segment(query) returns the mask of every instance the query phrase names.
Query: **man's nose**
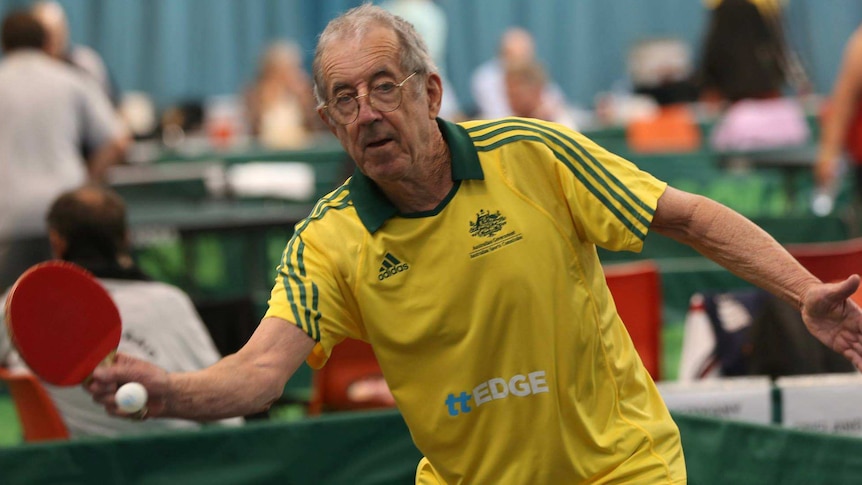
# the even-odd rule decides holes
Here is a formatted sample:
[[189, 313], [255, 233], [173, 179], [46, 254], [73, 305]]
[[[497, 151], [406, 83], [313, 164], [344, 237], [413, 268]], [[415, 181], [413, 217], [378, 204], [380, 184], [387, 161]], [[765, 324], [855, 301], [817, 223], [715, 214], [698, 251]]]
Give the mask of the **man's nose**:
[[365, 95], [357, 99], [359, 112], [357, 118], [357, 123], [365, 123], [378, 120], [381, 118], [381, 114], [372, 104], [368, 95]]

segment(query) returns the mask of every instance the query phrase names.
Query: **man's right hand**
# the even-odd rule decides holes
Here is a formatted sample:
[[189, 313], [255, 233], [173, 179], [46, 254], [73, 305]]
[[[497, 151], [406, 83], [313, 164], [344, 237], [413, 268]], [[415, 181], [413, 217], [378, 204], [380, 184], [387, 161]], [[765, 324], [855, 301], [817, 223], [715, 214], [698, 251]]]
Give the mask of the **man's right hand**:
[[166, 412], [170, 390], [168, 372], [148, 362], [118, 352], [113, 364], [100, 366], [95, 369], [90, 379], [83, 385], [84, 389], [92, 395], [94, 401], [103, 406], [109, 414], [120, 417], [142, 417], [137, 414], [130, 414], [119, 411], [115, 398], [115, 393], [120, 386], [128, 382], [138, 382], [146, 388], [148, 395], [148, 399], [145, 407], [146, 411], [142, 416], [153, 417], [163, 416]]

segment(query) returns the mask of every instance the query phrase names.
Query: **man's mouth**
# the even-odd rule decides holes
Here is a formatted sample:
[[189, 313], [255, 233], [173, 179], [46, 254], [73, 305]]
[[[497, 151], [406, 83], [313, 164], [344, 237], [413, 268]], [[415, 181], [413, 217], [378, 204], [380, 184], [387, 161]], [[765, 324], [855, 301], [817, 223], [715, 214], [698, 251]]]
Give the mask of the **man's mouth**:
[[374, 148], [381, 147], [393, 140], [390, 138], [381, 138], [383, 139], [376, 140], [368, 143], [367, 146], [369, 148]]

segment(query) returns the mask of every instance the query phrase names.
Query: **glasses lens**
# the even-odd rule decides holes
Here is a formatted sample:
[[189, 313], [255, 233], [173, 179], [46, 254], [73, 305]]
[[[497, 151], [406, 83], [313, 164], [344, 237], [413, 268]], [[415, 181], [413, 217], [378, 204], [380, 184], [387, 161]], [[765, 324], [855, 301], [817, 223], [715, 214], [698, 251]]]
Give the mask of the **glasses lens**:
[[344, 124], [349, 124], [355, 119], [358, 113], [358, 102], [353, 96], [337, 96], [330, 104], [330, 115], [338, 122]]
[[373, 108], [383, 112], [390, 112], [395, 110], [400, 106], [401, 100], [401, 86], [390, 82], [386, 82], [375, 87], [372, 91], [370, 96]]

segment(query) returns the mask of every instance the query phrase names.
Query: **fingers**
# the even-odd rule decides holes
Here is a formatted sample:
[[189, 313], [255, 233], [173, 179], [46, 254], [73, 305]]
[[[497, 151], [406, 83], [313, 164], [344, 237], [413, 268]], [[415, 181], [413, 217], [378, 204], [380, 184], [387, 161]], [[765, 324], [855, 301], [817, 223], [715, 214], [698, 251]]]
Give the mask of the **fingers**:
[[90, 393], [94, 402], [105, 408], [106, 412], [111, 415], [141, 421], [145, 420], [149, 414], [149, 408], [145, 405], [140, 411], [133, 413], [127, 413], [120, 411], [116, 401], [116, 393], [118, 386], [117, 382], [104, 382], [94, 379], [84, 385], [85, 390]]
[[116, 409], [116, 405], [114, 396], [118, 387], [118, 383], [112, 379], [107, 379], [103, 372], [98, 375], [94, 372], [93, 377], [83, 384], [84, 389], [91, 395], [93, 401], [105, 407], [110, 412], [111, 408]]
[[844, 357], [851, 361], [858, 371], [862, 372], [862, 355], [857, 351], [851, 350], [847, 350], [843, 353]]
[[[148, 362], [123, 354], [117, 354], [117, 358], [111, 365], [99, 366], [88, 381], [82, 384], [83, 389], [90, 394], [94, 402], [103, 407], [108, 414], [119, 417], [142, 421], [151, 417], [164, 417], [166, 408], [166, 400], [164, 392], [167, 387], [168, 373], [164, 370]], [[144, 386], [148, 392], [148, 398], [142, 411], [135, 413], [122, 412], [117, 405], [116, 393], [120, 386], [129, 382], [137, 382]]]
[[107, 385], [112, 384], [115, 386], [127, 382], [139, 380], [139, 375], [143, 373], [148, 366], [145, 362], [125, 354], [117, 353], [115, 359], [111, 365], [106, 365], [98, 366], [93, 372], [90, 380]]
[[135, 374], [138, 360], [123, 354], [117, 354], [116, 358], [112, 364], [98, 366], [88, 380], [83, 383], [83, 387], [92, 397], [93, 401], [104, 407], [109, 414], [124, 417], [132, 416], [118, 410], [115, 398], [117, 390], [121, 384], [133, 380], [131, 376]]

